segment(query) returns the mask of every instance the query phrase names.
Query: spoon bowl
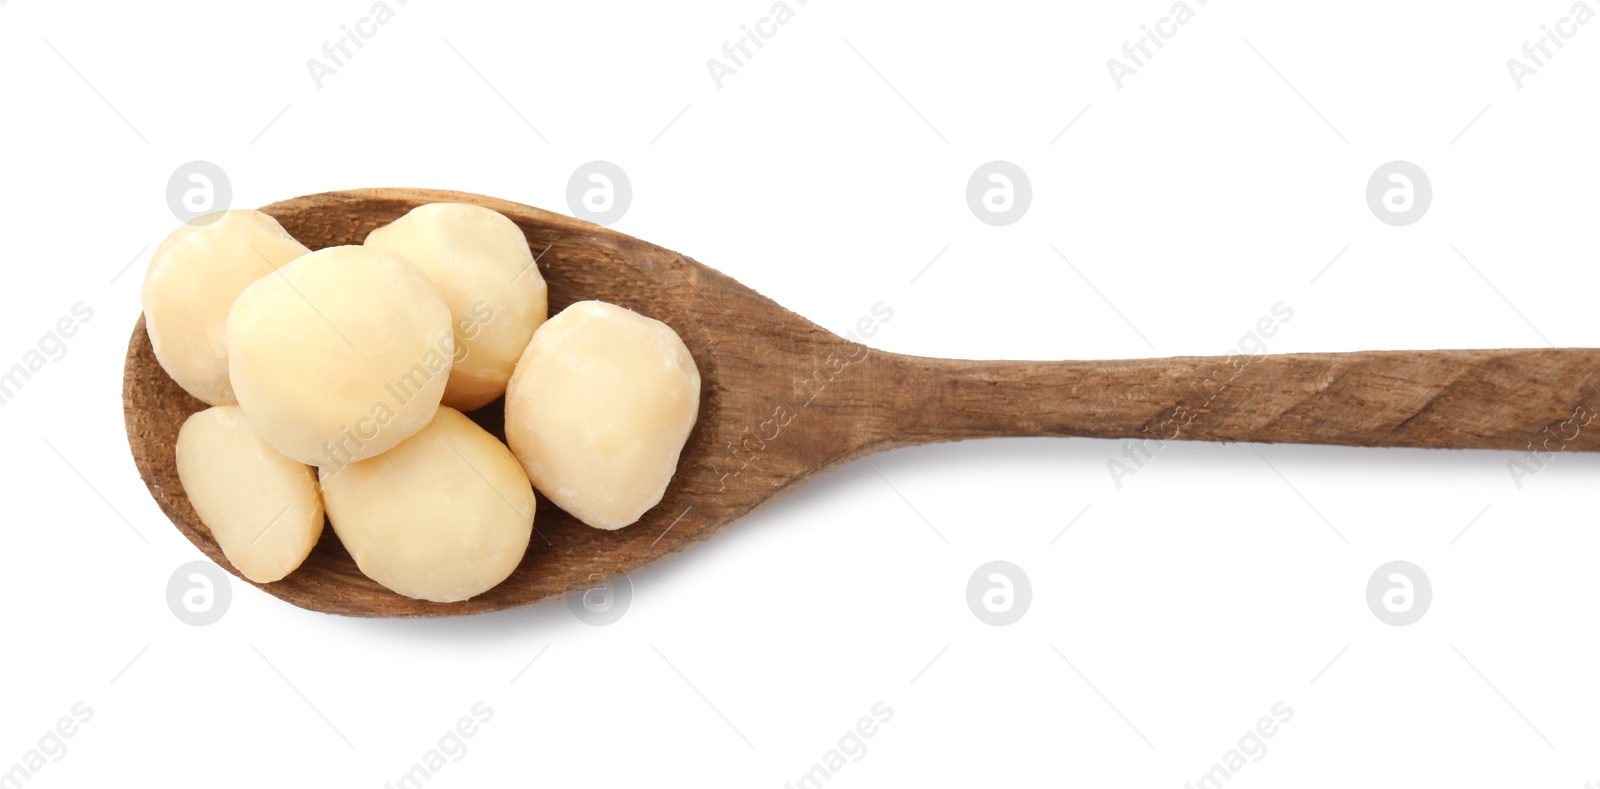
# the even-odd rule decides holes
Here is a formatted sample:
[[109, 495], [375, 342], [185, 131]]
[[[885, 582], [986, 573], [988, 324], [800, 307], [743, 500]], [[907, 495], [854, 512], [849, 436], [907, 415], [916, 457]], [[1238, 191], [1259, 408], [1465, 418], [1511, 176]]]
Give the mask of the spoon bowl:
[[[281, 581], [254, 585], [295, 605], [319, 611], [360, 616], [439, 616], [477, 613], [526, 604], [588, 588], [685, 548], [846, 458], [851, 441], [820, 453], [816, 441], [805, 441], [803, 421], [767, 427], [768, 442], [751, 437], [780, 405], [797, 409], [795, 387], [826, 363], [834, 369], [866, 348], [844, 341], [711, 269], [671, 251], [589, 223], [523, 205], [460, 192], [410, 189], [373, 189], [310, 195], [261, 208], [310, 249], [361, 243], [371, 231], [428, 202], [464, 202], [485, 206], [508, 216], [522, 228], [548, 286], [551, 315], [577, 301], [600, 298], [670, 324], [691, 351], [703, 381], [698, 421], [682, 452], [676, 474], [661, 502], [634, 524], [614, 532], [587, 527], [540, 496], [532, 540], [524, 560], [504, 583], [468, 601], [444, 604], [411, 599], [390, 591], [363, 575], [329, 527], [302, 566]], [[184, 420], [207, 405], [187, 395], [158, 365], [141, 317], [130, 339], [124, 378], [125, 418], [134, 459], [154, 498], [176, 527], [211, 559], [239, 576], [190, 505], [177, 475], [174, 446]], [[504, 399], [468, 415], [503, 441]]]
[[[530, 549], [507, 581], [463, 603], [434, 603], [400, 596], [363, 575], [329, 527], [300, 569], [279, 581], [255, 586], [304, 609], [355, 616], [449, 616], [519, 606], [593, 587], [682, 550], [832, 468], [868, 452], [897, 446], [988, 436], [1052, 435], [1161, 441], [1177, 439], [1553, 451], [1600, 450], [1600, 426], [1587, 427], [1600, 410], [1600, 351], [1587, 349], [1389, 351], [1104, 361], [956, 361], [887, 354], [830, 333], [722, 274], [680, 254], [590, 223], [524, 205], [468, 193], [415, 189], [368, 189], [293, 198], [262, 208], [309, 249], [362, 243], [369, 232], [428, 202], [465, 202], [495, 209], [521, 226], [549, 288], [551, 315], [579, 300], [601, 299], [665, 322], [680, 335], [698, 366], [703, 384], [698, 418], [663, 500], [634, 524], [613, 532], [587, 527], [540, 497]], [[182, 422], [207, 405], [187, 394], [159, 367], [141, 317], [130, 338], [123, 383], [125, 421], [133, 458], [152, 496], [174, 525], [208, 557], [241, 578], [191, 507], [177, 474], [174, 447]], [[503, 399], [468, 415], [503, 440]]]

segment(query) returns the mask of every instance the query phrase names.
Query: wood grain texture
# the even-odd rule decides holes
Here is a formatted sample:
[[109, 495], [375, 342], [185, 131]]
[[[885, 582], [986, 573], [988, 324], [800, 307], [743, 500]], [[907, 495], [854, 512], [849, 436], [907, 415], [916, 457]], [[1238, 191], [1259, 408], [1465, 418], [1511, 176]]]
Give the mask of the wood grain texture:
[[[469, 193], [376, 188], [291, 199], [263, 208], [310, 249], [361, 242], [370, 231], [427, 202], [477, 203], [509, 216], [523, 229], [549, 287], [551, 315], [577, 300], [602, 299], [666, 322], [683, 338], [702, 374], [700, 414], [664, 500], [634, 525], [612, 532], [585, 527], [540, 496], [532, 545], [508, 581], [470, 601], [442, 604], [413, 600], [388, 591], [360, 573], [329, 527], [305, 564], [283, 580], [257, 587], [303, 608], [357, 616], [433, 616], [475, 613], [535, 602], [582, 589], [682, 550], [824, 472], [863, 453], [896, 446], [988, 436], [1047, 435], [1493, 449], [1600, 449], [1588, 421], [1600, 412], [1600, 351], [1589, 349], [1395, 352], [1072, 362], [975, 362], [919, 358], [879, 352], [833, 335], [714, 270], [670, 250], [562, 215]], [[186, 417], [206, 406], [183, 392], [156, 363], [141, 318], [130, 339], [124, 378], [125, 418], [132, 455], [152, 495], [177, 528], [209, 557], [237, 575], [189, 504], [176, 474], [174, 449], [178, 431]], [[469, 415], [503, 440], [502, 401]]]
[[928, 386], [918, 418], [908, 417], [896, 442], [915, 443], [1001, 435], [1041, 435], [1402, 447], [1571, 451], [1600, 449], [1600, 427], [1585, 429], [1600, 413], [1600, 349], [1521, 349], [1306, 353], [1224, 358], [1190, 357], [1142, 360], [1036, 363], [899, 359], [916, 370], [905, 378]]

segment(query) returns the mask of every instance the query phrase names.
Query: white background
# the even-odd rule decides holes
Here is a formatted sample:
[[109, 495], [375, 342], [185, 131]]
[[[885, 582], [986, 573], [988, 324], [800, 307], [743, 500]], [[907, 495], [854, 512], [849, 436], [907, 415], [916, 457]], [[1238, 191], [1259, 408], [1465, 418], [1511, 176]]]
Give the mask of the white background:
[[[844, 468], [702, 544], [635, 575], [632, 608], [608, 628], [580, 623], [562, 601], [460, 620], [362, 621], [305, 612], [236, 582], [232, 608], [211, 627], [184, 626], [166, 608], [165, 585], [176, 567], [201, 557], [150, 501], [127, 451], [120, 402], [121, 365], [150, 251], [176, 224], [164, 196], [168, 176], [191, 159], [221, 165], [240, 208], [330, 189], [392, 185], [461, 189], [567, 212], [566, 180], [581, 163], [603, 158], [630, 175], [634, 202], [615, 228], [689, 254], [841, 334], [880, 300], [895, 311], [872, 344], [896, 352], [969, 358], [1110, 358], [1225, 353], [1278, 300], [1295, 312], [1268, 345], [1275, 352], [1600, 344], [1593, 306], [1600, 22], [1588, 24], [1518, 89], [1505, 62], [1570, 11], [1569, 1], [1464, 6], [1444, 2], [1301, 4], [1212, 0], [1118, 90], [1105, 64], [1171, 4], [994, 4], [962, 13], [922, 3], [809, 2], [718, 89], [705, 62], [769, 11], [767, 2], [498, 4], [412, 0], [319, 89], [305, 62], [371, 10], [366, 0], [261, 4], [0, 3], [0, 224], [5, 241], [0, 368], [16, 363], [79, 300], [94, 317], [0, 412], [4, 457], [0, 771], [19, 761], [78, 700], [95, 714], [27, 786], [381, 785], [398, 780], [478, 700], [495, 715], [428, 787], [550, 784], [772, 786], [798, 781], [880, 699], [895, 715], [827, 785], [1183, 785], [1201, 778], [1279, 700], [1295, 714], [1228, 786], [1578, 786], [1600, 780], [1595, 487], [1600, 458], [1563, 454], [1517, 488], [1500, 452], [1171, 444], [1119, 489], [1105, 468], [1119, 444], [1078, 438], [995, 440], [897, 450]], [[963, 599], [969, 574], [994, 558], [1017, 563], [1033, 582], [1031, 609], [1009, 628], [980, 624]], [[1432, 579], [1433, 607], [1408, 628], [1380, 623], [1364, 600], [1367, 577], [1391, 559], [1414, 561]], [[1375, 220], [1363, 192], [1377, 166], [1400, 158], [1428, 172], [1435, 196], [1423, 220], [1399, 229]], [[965, 202], [968, 175], [995, 158], [1023, 167], [1035, 192], [1026, 216], [1006, 228], [979, 223]]]

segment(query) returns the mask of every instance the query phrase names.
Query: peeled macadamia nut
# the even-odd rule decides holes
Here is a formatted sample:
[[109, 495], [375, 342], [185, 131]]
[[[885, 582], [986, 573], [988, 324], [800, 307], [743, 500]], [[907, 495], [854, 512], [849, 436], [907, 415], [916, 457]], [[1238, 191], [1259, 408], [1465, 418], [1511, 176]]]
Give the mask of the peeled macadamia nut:
[[144, 280], [141, 298], [147, 331], [158, 363], [189, 394], [213, 406], [236, 403], [229, 379], [226, 327], [228, 312], [238, 295], [251, 283], [310, 251], [289, 235], [272, 217], [254, 210], [234, 210], [203, 216], [171, 233], [156, 250]]
[[695, 362], [678, 335], [668, 325], [607, 302], [587, 301], [573, 304], [539, 328], [518, 363], [507, 391], [505, 428], [510, 447], [538, 490], [567, 512], [590, 526], [612, 530], [631, 524], [660, 501], [674, 473], [680, 453], [695, 422], [699, 406], [700, 380]]
[[428, 275], [451, 308], [457, 353], [442, 403], [463, 410], [478, 409], [502, 395], [518, 359], [534, 331], [547, 318], [547, 289], [522, 230], [508, 218], [488, 208], [458, 202], [421, 205], [390, 224], [372, 231], [364, 245], [389, 249], [403, 255]]
[[324, 511], [313, 469], [280, 454], [257, 435], [238, 406], [221, 406], [194, 413], [182, 426], [176, 444], [176, 466], [189, 501], [230, 562], [249, 580], [261, 583], [277, 581], [296, 569], [309, 554], [323, 530]]
[[449, 309], [425, 273], [395, 252], [373, 247], [339, 246], [307, 254], [245, 288], [234, 304], [227, 323], [230, 377], [241, 408], [263, 439], [292, 459], [318, 466], [339, 466], [368, 458], [390, 449], [425, 427], [434, 416], [448, 379], [454, 348]]
[[409, 597], [437, 602], [464, 601], [491, 588], [507, 578], [521, 560], [529, 544], [536, 502], [527, 476], [505, 445], [458, 411], [443, 406], [423, 430], [382, 455], [339, 468], [324, 467], [318, 471], [331, 525], [363, 573], [387, 588]]

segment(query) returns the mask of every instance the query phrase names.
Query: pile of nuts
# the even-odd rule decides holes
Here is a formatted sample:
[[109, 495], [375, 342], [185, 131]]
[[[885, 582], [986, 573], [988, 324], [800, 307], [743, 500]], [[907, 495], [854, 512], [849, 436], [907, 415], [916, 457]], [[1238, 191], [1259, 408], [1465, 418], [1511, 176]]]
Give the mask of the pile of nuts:
[[[535, 512], [535, 490], [590, 527], [615, 530], [635, 522], [662, 498], [698, 413], [701, 379], [688, 349], [669, 325], [599, 300], [575, 303], [548, 320], [547, 287], [521, 228], [496, 211], [470, 204], [440, 203], [420, 206], [354, 245], [310, 251], [265, 213], [239, 209], [200, 217], [169, 235], [153, 256], [141, 293], [146, 326], [158, 363], [186, 392], [212, 406], [187, 419], [176, 442], [177, 470], [189, 500], [235, 569], [258, 584], [280, 580], [304, 562], [328, 521], [363, 573], [401, 595], [438, 602], [463, 601], [496, 586], [515, 570], [529, 546]], [[464, 415], [505, 395], [506, 445]]]

